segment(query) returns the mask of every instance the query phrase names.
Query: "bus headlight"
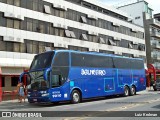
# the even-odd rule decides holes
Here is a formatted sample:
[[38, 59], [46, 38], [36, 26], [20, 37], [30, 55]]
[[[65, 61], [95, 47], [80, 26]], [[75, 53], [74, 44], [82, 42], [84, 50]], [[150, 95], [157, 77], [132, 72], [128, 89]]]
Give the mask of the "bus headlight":
[[49, 93], [46, 93], [41, 95], [42, 97], [49, 96]]
[[41, 94], [46, 94], [48, 92], [46, 91], [40, 91]]

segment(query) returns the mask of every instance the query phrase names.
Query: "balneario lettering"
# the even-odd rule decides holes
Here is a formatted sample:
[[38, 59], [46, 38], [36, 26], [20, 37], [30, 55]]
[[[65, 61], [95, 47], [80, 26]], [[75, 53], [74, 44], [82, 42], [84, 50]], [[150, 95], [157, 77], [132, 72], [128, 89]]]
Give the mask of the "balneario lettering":
[[91, 70], [85, 69], [81, 69], [81, 75], [98, 75], [102, 76], [106, 75], [106, 71], [104, 70]]

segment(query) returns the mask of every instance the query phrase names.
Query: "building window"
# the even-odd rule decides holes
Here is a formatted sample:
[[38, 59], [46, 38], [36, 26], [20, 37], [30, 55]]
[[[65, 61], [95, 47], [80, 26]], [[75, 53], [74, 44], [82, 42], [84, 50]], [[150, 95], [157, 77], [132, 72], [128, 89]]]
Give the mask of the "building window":
[[40, 28], [39, 25], [38, 20], [34, 20], [33, 23], [33, 32], [40, 32]]
[[45, 27], [43, 22], [39, 22], [40, 33], [44, 33], [46, 31], [44, 29]]
[[13, 52], [20, 52], [20, 43], [13, 43]]
[[113, 40], [109, 39], [109, 44], [115, 46], [116, 46], [116, 44]]
[[14, 0], [14, 5], [19, 7], [21, 3], [20, 4], [20, 0]]
[[98, 41], [99, 43], [104, 44], [105, 44], [105, 41], [101, 36]]
[[57, 28], [55, 28], [55, 35], [58, 36], [59, 36], [59, 29]]
[[33, 45], [32, 41], [27, 40], [26, 43], [27, 49], [27, 53], [33, 53]]
[[63, 37], [64, 37], [64, 30], [62, 29], [60, 29], [60, 36]]
[[14, 0], [6, 0], [7, 2], [5, 3], [12, 5], [14, 4]]
[[48, 14], [51, 14], [51, 11], [50, 6], [44, 5], [44, 12]]
[[16, 87], [18, 83], [19, 79], [19, 77], [11, 77], [11, 85], [12, 87]]
[[14, 52], [13, 51], [13, 42], [6, 42], [6, 51]]
[[35, 2], [32, 2], [36, 0], [27, 0], [27, 9], [33, 10], [33, 3]]
[[14, 28], [16, 29], [20, 29], [20, 21], [16, 20], [14, 20]]
[[33, 46], [32, 44], [33, 50], [33, 54], [38, 54], [39, 53], [39, 49], [38, 45], [39, 47], [38, 43], [39, 45], [38, 41], [33, 41]]
[[33, 27], [32, 29], [33, 26], [32, 19], [29, 19], [28, 17], [27, 22], [27, 30], [29, 31], [33, 31]]
[[114, 54], [114, 51], [101, 50], [100, 48], [99, 52], [101, 53]]
[[67, 37], [71, 37], [71, 34], [69, 30], [65, 30], [65, 36]]
[[82, 16], [81, 17], [81, 22], [86, 23], [87, 23], [87, 21], [86, 17]]
[[136, 17], [134, 18], [136, 19], [140, 19], [140, 16]]
[[75, 33], [72, 31], [70, 31], [70, 34], [72, 38], [76, 38]]
[[0, 12], [0, 26], [6, 27], [6, 18], [4, 17], [4, 13]]
[[88, 41], [88, 39], [86, 34], [82, 34], [80, 38], [82, 40], [84, 40]]
[[69, 46], [69, 50], [84, 51], [89, 51], [89, 49], [84, 47], [73, 46], [69, 45], [68, 48]]
[[0, 87], [5, 87], [5, 77], [0, 77], [2, 78], [1, 81], [2, 79], [1, 84], [2, 86]]
[[60, 16], [60, 11], [56, 9], [54, 10], [55, 14], [54, 15], [58, 17]]
[[26, 49], [26, 45], [24, 43], [20, 43], [20, 52], [22, 53], [26, 53], [27, 52]]
[[14, 22], [12, 19], [7, 19], [7, 27], [9, 28], [13, 28]]
[[133, 47], [132, 43], [129, 43], [128, 46], [130, 49], [133, 49]]
[[1, 47], [0, 45], [0, 51], [6, 51], [6, 44], [4, 40], [3, 42], [3, 37], [0, 36], [0, 43]]

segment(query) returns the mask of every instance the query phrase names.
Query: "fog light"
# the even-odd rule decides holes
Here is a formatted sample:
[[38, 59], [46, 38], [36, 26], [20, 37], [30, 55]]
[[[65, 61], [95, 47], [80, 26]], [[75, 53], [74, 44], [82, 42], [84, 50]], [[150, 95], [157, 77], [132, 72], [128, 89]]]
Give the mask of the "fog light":
[[49, 93], [45, 93], [47, 94], [43, 94], [41, 95], [42, 97], [49, 96]]

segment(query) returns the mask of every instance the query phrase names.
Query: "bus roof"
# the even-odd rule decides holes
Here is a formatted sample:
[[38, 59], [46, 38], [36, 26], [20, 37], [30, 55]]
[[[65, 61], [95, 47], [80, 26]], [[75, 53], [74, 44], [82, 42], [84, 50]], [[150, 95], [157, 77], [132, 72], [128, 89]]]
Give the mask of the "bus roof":
[[97, 52], [93, 52], [87, 51], [89, 52], [84, 52], [72, 50], [53, 50], [56, 52], [65, 52], [78, 53], [86, 54], [93, 55], [107, 56], [108, 56], [120, 58], [133, 59], [140, 60], [144, 60], [141, 58], [132, 58], [124, 56], [120, 56], [112, 54], [102, 53]]

